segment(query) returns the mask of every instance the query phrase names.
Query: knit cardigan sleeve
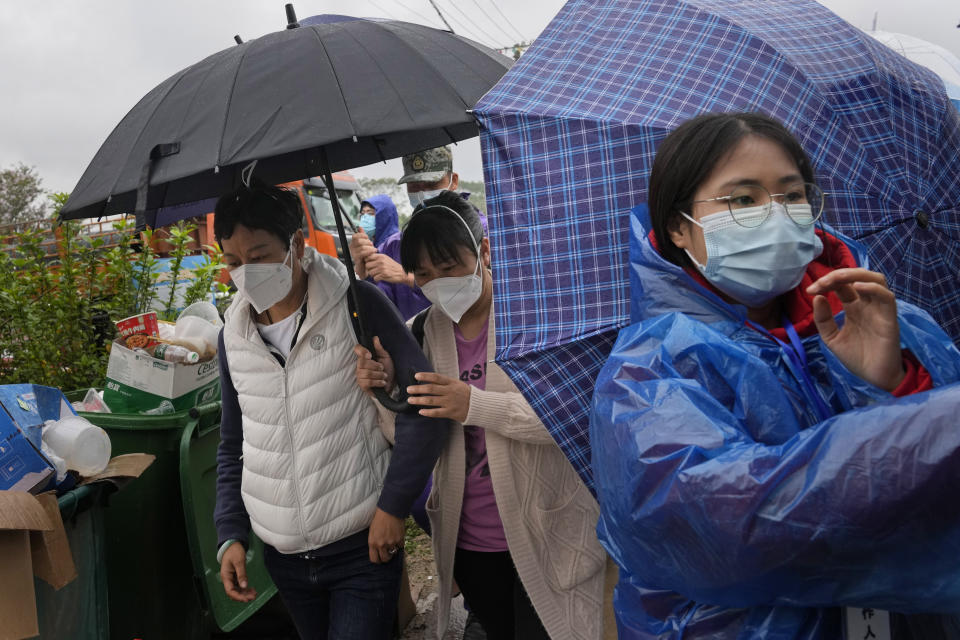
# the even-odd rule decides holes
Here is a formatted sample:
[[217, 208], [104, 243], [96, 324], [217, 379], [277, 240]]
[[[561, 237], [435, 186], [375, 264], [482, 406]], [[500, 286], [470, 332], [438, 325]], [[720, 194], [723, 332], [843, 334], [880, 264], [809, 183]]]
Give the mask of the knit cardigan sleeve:
[[[495, 354], [495, 320], [491, 306], [487, 337], [487, 357], [488, 365], [484, 391], [471, 386], [470, 404], [466, 418], [463, 424], [477, 426], [498, 434], [508, 439], [538, 445], [556, 445], [554, 440], [530, 405], [504, 372], [493, 361]], [[457, 346], [452, 321], [442, 313], [429, 313], [425, 327], [425, 351], [439, 374], [456, 379], [459, 371]]]
[[470, 406], [464, 424], [473, 425], [495, 432], [506, 438], [532, 444], [545, 445], [555, 445], [555, 441], [527, 401], [519, 392], [506, 392], [490, 390], [480, 390], [471, 386]]

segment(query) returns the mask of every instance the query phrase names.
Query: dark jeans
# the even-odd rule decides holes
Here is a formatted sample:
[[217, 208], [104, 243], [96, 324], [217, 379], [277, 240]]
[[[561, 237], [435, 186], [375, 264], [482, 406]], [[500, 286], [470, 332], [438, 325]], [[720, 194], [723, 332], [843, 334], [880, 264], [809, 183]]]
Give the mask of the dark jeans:
[[387, 564], [370, 563], [367, 546], [326, 555], [310, 552], [302, 554], [282, 554], [265, 544], [265, 565], [303, 640], [389, 640], [392, 634], [403, 564], [403, 552], [399, 553]]
[[457, 548], [455, 556], [454, 577], [472, 611], [476, 615], [490, 640], [549, 640], [549, 636], [543, 626], [524, 589], [508, 552], [477, 552]]

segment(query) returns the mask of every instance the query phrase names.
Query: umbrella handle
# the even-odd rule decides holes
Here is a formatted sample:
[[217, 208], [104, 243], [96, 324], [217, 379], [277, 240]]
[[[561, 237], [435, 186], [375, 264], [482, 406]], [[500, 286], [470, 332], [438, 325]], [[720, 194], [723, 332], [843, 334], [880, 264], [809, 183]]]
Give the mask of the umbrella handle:
[[397, 413], [401, 413], [412, 414], [417, 413], [418, 409], [409, 404], [406, 399], [401, 399], [395, 400], [382, 388], [377, 388], [373, 390], [374, 395], [378, 402], [388, 410]]
[[[375, 398], [384, 408], [395, 413], [416, 414], [420, 408], [409, 404], [408, 400], [409, 396], [406, 391], [407, 387], [417, 383], [415, 377], [416, 370], [409, 368], [404, 379], [401, 380], [400, 372], [396, 371], [396, 381], [399, 392], [398, 398], [394, 398], [383, 388], [375, 388], [371, 389]], [[366, 335], [358, 336], [358, 341], [372, 354], [376, 354], [372, 338]]]

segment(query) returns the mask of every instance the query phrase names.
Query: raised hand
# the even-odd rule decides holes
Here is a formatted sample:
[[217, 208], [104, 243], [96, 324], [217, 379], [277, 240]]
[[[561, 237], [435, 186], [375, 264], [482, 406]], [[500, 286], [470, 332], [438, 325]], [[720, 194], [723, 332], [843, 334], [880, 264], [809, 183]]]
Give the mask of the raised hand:
[[377, 254], [377, 250], [370, 239], [363, 230], [358, 228], [354, 233], [350, 242], [349, 249], [357, 277], [364, 280], [368, 275], [366, 269], [365, 263], [368, 257]]
[[375, 253], [368, 256], [365, 260], [365, 266], [366, 274], [378, 282], [382, 281], [390, 283], [404, 283], [412, 287], [412, 274], [407, 274], [403, 269], [401, 265], [387, 255], [380, 253]]
[[[859, 268], [838, 269], [819, 279], [807, 288], [807, 293], [813, 296], [813, 308], [814, 320], [824, 343], [849, 370], [864, 380], [888, 391], [895, 389], [905, 376], [900, 345], [900, 336], [895, 296], [888, 288], [883, 274]], [[843, 304], [845, 318], [843, 327], [839, 329], [825, 295], [833, 291]]]

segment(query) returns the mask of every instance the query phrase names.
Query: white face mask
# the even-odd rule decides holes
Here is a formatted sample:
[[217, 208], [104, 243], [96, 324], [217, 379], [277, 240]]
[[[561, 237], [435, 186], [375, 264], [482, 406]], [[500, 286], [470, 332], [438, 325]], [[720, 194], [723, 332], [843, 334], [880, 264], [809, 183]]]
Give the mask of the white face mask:
[[452, 190], [452, 173], [448, 179], [448, 186], [438, 189], [409, 193], [408, 191], [408, 198], [411, 205], [415, 210], [417, 206], [423, 204], [428, 199], [435, 197], [445, 190]]
[[[290, 246], [282, 263], [247, 264], [234, 268], [230, 273], [231, 278], [240, 293], [248, 299], [258, 314], [274, 306], [288, 295], [292, 287], [292, 255], [293, 239], [291, 238]], [[286, 265], [289, 257], [291, 261], [291, 266]]]
[[[707, 265], [700, 265], [688, 250], [687, 254], [709, 282], [731, 297], [749, 307], [758, 307], [797, 286], [801, 281], [809, 263], [823, 252], [822, 241], [816, 236], [814, 224], [799, 225], [794, 220], [812, 216], [809, 204], [786, 205], [790, 213], [779, 202], [772, 202], [768, 217], [758, 227], [744, 227], [737, 223], [727, 211], [705, 216], [698, 222], [685, 213], [680, 214], [702, 228], [707, 252]], [[740, 216], [763, 215], [766, 207], [761, 206], [737, 211]]]
[[421, 287], [421, 291], [428, 300], [439, 307], [454, 323], [458, 323], [462, 317], [476, 302], [482, 293], [483, 281], [480, 272], [479, 246], [476, 248], [477, 268], [473, 274], [462, 276], [435, 278]]

